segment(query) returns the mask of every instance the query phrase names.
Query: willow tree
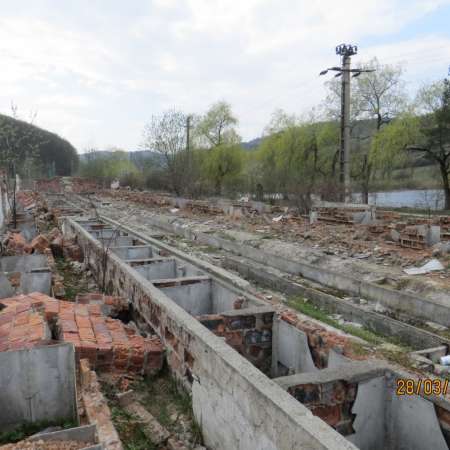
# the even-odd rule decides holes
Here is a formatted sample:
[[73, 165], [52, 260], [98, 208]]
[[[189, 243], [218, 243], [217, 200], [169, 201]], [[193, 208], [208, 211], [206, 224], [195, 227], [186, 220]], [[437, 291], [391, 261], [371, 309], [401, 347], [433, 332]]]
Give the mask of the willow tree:
[[428, 160], [437, 164], [440, 170], [442, 186], [445, 197], [445, 209], [450, 209], [450, 84], [448, 80], [444, 80], [425, 87], [420, 90], [417, 96], [418, 111], [414, 114], [405, 114], [394, 120], [375, 137], [372, 144], [372, 161], [379, 167], [388, 168], [396, 165], [412, 154], [419, 154]]
[[261, 163], [262, 177], [273, 192], [281, 192], [285, 198], [290, 197], [295, 201], [300, 210], [304, 211], [308, 210], [311, 204], [312, 194], [320, 192], [324, 184], [329, 181], [332, 171], [332, 162], [339, 143], [338, 129], [336, 124], [330, 122], [322, 123], [311, 120], [303, 122], [291, 117], [276, 129], [272, 129], [273, 133], [266, 136], [259, 148], [259, 158]]
[[[403, 70], [401, 66], [382, 64], [375, 58], [370, 61], [361, 65], [362, 69], [374, 71], [361, 74], [352, 80], [351, 103], [352, 168], [351, 174], [353, 179], [358, 181], [360, 185], [364, 202], [368, 204], [370, 182], [374, 174], [374, 168], [370, 154], [372, 147], [370, 141], [381, 129], [407, 108], [407, 97], [405, 89], [405, 84], [402, 78]], [[337, 79], [327, 83], [328, 91], [325, 107], [329, 118], [339, 121], [340, 115], [341, 91], [341, 83]]]

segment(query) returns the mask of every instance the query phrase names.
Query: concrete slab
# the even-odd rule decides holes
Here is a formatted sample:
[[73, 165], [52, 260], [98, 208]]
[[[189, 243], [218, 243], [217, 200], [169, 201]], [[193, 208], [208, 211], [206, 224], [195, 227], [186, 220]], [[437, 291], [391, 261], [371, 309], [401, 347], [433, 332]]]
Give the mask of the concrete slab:
[[0, 430], [8, 429], [24, 422], [49, 421], [77, 421], [77, 415], [75, 385], [75, 361], [74, 348], [72, 344], [65, 343], [51, 346], [36, 347], [31, 349], [5, 352], [0, 353], [0, 415]]

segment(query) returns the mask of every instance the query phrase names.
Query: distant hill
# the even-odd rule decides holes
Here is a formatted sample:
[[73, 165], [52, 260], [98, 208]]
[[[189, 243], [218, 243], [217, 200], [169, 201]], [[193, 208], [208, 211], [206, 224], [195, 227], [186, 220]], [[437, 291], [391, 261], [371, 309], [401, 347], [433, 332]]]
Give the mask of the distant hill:
[[[155, 163], [153, 164], [157, 165], [163, 162], [163, 157], [160, 153], [148, 150], [132, 150], [126, 152], [128, 156], [129, 160], [138, 166], [143, 163], [150, 162]], [[105, 158], [110, 156], [113, 152], [113, 150], [99, 150], [81, 154], [79, 156], [81, 162], [89, 161], [89, 158]]]
[[77, 170], [79, 160], [77, 152], [71, 143], [56, 134], [31, 124], [0, 113], [0, 152], [12, 147], [7, 142], [20, 142], [17, 153], [19, 153], [18, 158], [19, 168], [32, 147], [33, 153], [34, 165], [42, 175], [54, 176], [55, 175], [63, 176], [70, 175]]
[[251, 140], [246, 142], [242, 142], [241, 145], [245, 150], [255, 150], [260, 144], [263, 138], [259, 137], [260, 138], [255, 138]]

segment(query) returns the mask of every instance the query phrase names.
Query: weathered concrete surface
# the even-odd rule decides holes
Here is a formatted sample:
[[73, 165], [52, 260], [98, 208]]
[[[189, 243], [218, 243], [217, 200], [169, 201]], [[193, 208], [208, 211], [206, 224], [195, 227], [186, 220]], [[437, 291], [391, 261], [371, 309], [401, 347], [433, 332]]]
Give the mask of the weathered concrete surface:
[[[249, 362], [219, 338], [215, 336], [194, 318], [117, 256], [110, 253], [106, 275], [107, 283], [115, 293], [130, 298], [137, 312], [158, 334], [164, 342], [168, 352], [168, 362], [172, 370], [191, 387], [194, 413], [202, 429], [206, 444], [210, 449], [225, 450], [247, 450], [252, 448], [265, 450], [324, 449], [342, 450], [355, 448], [351, 443], [334, 431], [258, 370]], [[64, 227], [66, 232], [76, 234], [93, 271], [98, 274], [100, 268], [98, 262], [102, 248], [80, 225], [71, 220], [65, 220]]]
[[77, 421], [77, 415], [75, 385], [75, 363], [74, 350], [72, 344], [60, 344], [56, 345], [39, 347], [27, 350], [12, 351], [0, 353], [0, 429], [4, 429], [27, 421], [31, 422], [40, 421]]
[[28, 438], [29, 441], [37, 441], [41, 440], [46, 441], [50, 440], [61, 441], [74, 441], [90, 443], [95, 443], [97, 439], [97, 432], [95, 424], [91, 424], [78, 427], [71, 428], [53, 432], [39, 433]]
[[[405, 377], [413, 379], [411, 374], [396, 372], [384, 362], [367, 361], [363, 363], [350, 362], [336, 369], [325, 369], [316, 373], [307, 373], [278, 378], [276, 382], [314, 410], [319, 406], [322, 413], [324, 409], [333, 410], [349, 394], [343, 395], [342, 386], [353, 386], [353, 393], [356, 388], [356, 397], [351, 408], [353, 421], [351, 429], [346, 428], [346, 437], [362, 450], [416, 450], [431, 449], [444, 450], [448, 448], [434, 406], [445, 403], [447, 411], [450, 405], [444, 398], [425, 398], [420, 395], [398, 395], [392, 380]], [[326, 418], [332, 423], [336, 420], [334, 414], [326, 413]], [[325, 392], [320, 399], [315, 392]]]
[[373, 311], [367, 308], [322, 291], [315, 287], [306, 285], [286, 278], [286, 273], [271, 269], [257, 263], [252, 264], [248, 261], [238, 257], [226, 256], [222, 261], [225, 268], [231, 269], [263, 286], [281, 291], [287, 295], [294, 296], [300, 296], [310, 300], [315, 305], [333, 314], [337, 313], [342, 315], [346, 320], [358, 322], [377, 334], [385, 336], [396, 336], [400, 341], [413, 348], [430, 348], [445, 342], [450, 345], [450, 341], [444, 337], [416, 327]]
[[277, 349], [278, 361], [286, 367], [293, 370], [294, 373], [305, 372], [314, 372], [318, 370], [314, 364], [308, 344], [307, 337], [305, 333], [282, 320], [274, 322], [278, 325], [277, 336]]
[[432, 403], [418, 396], [400, 396], [392, 394], [390, 409], [387, 423], [388, 429], [389, 448], [400, 450], [420, 450], [424, 449], [443, 450], [449, 450], [439, 425], [434, 407]]
[[387, 398], [385, 377], [375, 377], [375, 378], [359, 382], [357, 395], [351, 412], [356, 415], [353, 425], [356, 434], [348, 436], [349, 440], [362, 450], [378, 450], [386, 448], [386, 418], [387, 420], [386, 403]]
[[41, 292], [49, 295], [51, 291], [51, 273], [46, 255], [24, 255], [22, 256], [12, 256], [2, 257], [0, 261], [0, 298], [5, 298], [13, 296], [16, 294], [27, 294], [33, 292]]
[[155, 217], [146, 218], [152, 225], [161, 229], [210, 246], [223, 249], [237, 255], [243, 255], [259, 263], [274, 267], [280, 270], [312, 280], [334, 289], [364, 298], [371, 301], [379, 302], [385, 307], [400, 311], [422, 320], [426, 319], [447, 326], [450, 321], [450, 308], [447, 303], [450, 298], [426, 298], [400, 291], [387, 288], [359, 278], [298, 260], [294, 261], [267, 251], [259, 249], [241, 242], [237, 242], [190, 228], [177, 223], [171, 223], [161, 218]]

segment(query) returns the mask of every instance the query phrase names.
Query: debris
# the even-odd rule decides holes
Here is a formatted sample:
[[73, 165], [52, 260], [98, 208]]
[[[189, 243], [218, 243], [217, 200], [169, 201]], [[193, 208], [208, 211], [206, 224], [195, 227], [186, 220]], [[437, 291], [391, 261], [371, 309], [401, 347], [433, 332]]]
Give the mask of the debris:
[[416, 275], [425, 274], [429, 273], [433, 271], [437, 271], [444, 270], [444, 266], [440, 263], [440, 261], [436, 259], [432, 259], [427, 263], [422, 266], [417, 268], [415, 267], [404, 269], [404, 272], [408, 274], [409, 275]]
[[45, 250], [45, 249], [49, 248], [49, 243], [48, 239], [44, 236], [42, 235], [38, 235], [32, 240], [31, 244], [31, 248], [36, 252], [36, 251], [43, 254]]
[[173, 208], [169, 210], [171, 211], [170, 212], [174, 214], [178, 212], [180, 210], [177, 208]]
[[155, 445], [160, 445], [166, 442], [169, 438], [170, 434], [156, 419], [150, 412], [146, 410], [143, 406], [136, 402], [132, 402], [125, 407], [126, 411], [135, 416], [137, 416], [142, 425], [143, 432], [150, 438]]
[[279, 222], [285, 217], [282, 215], [279, 216], [272, 219], [273, 222]]
[[435, 331], [443, 331], [447, 330], [447, 327], [444, 326], [437, 323], [431, 321], [427, 321], [426, 323], [425, 321], [425, 325], [427, 325], [427, 326]]
[[447, 374], [450, 373], [450, 366], [446, 365], [436, 364], [434, 366], [434, 371], [433, 369], [434, 374], [438, 376], [442, 376]]

